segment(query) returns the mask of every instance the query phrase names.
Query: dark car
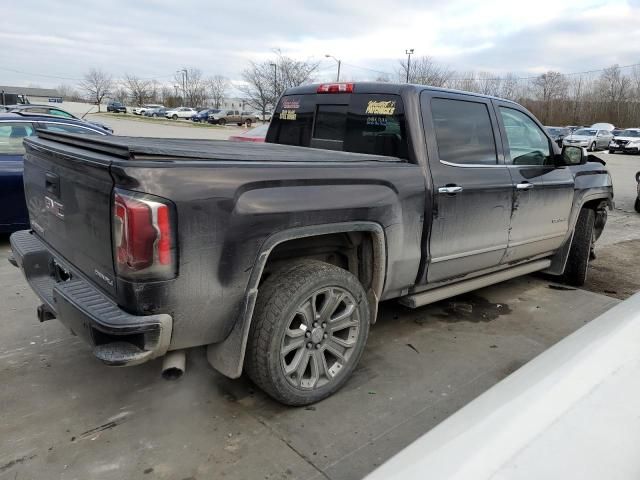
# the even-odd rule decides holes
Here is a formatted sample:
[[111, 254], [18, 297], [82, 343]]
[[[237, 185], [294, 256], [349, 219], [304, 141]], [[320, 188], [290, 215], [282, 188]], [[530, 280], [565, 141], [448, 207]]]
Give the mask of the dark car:
[[565, 137], [571, 133], [568, 128], [560, 127], [555, 127], [547, 126], [546, 129], [552, 139], [559, 147], [563, 147], [563, 141], [564, 137]]
[[636, 212], [640, 213], [640, 171], [638, 172], [637, 172], [635, 177], [637, 184], [637, 196], [634, 203], [634, 207], [636, 211]]
[[100, 139], [49, 134], [25, 141], [25, 189], [32, 229], [11, 235], [13, 258], [42, 302], [38, 315], [41, 320], [57, 318], [90, 345], [92, 354], [108, 365], [127, 366], [165, 356], [166, 371], [183, 364], [186, 348], [207, 345], [207, 361], [227, 377], [239, 378], [243, 371], [267, 393], [284, 404], [303, 405], [318, 401], [337, 391], [353, 373], [363, 353], [370, 328], [375, 324], [380, 301], [395, 299], [411, 309], [536, 271], [559, 276], [570, 285], [584, 284], [592, 245], [605, 225], [606, 209], [612, 207], [613, 187], [605, 165], [576, 146], [560, 149], [533, 115], [515, 102], [471, 93], [414, 85], [383, 83], [334, 83], [296, 87], [285, 91], [275, 107], [265, 143], [123, 137]]
[[107, 112], [122, 113], [127, 113], [127, 110], [125, 105], [118, 101], [109, 101], [107, 105]]
[[3, 205], [0, 211], [0, 233], [7, 233], [29, 227], [28, 215], [24, 197], [23, 180], [23, 158], [24, 151], [23, 139], [37, 134], [36, 129], [44, 129], [48, 131], [71, 133], [81, 133], [95, 135], [107, 135], [108, 133], [98, 127], [83, 121], [53, 116], [28, 114], [16, 113], [0, 113], [0, 189]]
[[78, 117], [69, 112], [58, 107], [53, 107], [49, 105], [31, 104], [19, 104], [17, 105], [12, 105], [5, 107], [5, 112], [20, 112], [24, 114], [43, 115], [49, 115], [62, 118], [75, 120], [91, 124], [100, 128], [113, 135], [113, 128], [99, 122], [89, 121]]
[[191, 118], [192, 121], [202, 123], [207, 123], [208, 121], [209, 115], [212, 115], [217, 113], [221, 111], [220, 109], [212, 108], [208, 108], [210, 109], [205, 109], [199, 110], [197, 114], [193, 115]]
[[146, 117], [158, 118], [159, 117], [164, 118], [166, 113], [169, 109], [163, 106], [159, 107], [149, 108], [145, 110], [140, 114]]

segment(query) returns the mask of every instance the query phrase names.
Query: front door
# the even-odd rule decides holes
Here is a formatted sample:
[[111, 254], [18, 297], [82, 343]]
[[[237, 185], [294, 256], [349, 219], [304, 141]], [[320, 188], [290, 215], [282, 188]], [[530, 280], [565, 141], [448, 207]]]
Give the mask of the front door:
[[434, 206], [429, 244], [429, 261], [427, 273], [427, 283], [436, 282], [450, 279], [499, 265], [507, 249], [512, 200], [512, 180], [504, 163], [496, 118], [490, 100], [477, 96], [423, 90], [421, 97], [421, 106], [429, 156], [429, 166], [433, 184]]
[[514, 191], [514, 205], [511, 220], [508, 250], [503, 262], [512, 262], [550, 253], [561, 246], [569, 227], [569, 218], [574, 196], [574, 178], [569, 168], [565, 166], [557, 167], [555, 163], [555, 155], [552, 142], [540, 125], [524, 111], [509, 103], [496, 101], [496, 106], [498, 119], [503, 132], [505, 157], [513, 181]]

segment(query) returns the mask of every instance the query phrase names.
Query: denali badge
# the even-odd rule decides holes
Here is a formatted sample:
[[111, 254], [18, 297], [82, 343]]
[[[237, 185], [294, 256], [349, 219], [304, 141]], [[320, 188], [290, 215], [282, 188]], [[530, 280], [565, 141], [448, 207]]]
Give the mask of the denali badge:
[[59, 202], [55, 201], [46, 195], [44, 198], [45, 209], [60, 219], [64, 219], [64, 205]]
[[96, 269], [94, 269], [94, 272], [96, 276], [105, 282], [110, 286], [113, 286], [114, 284], [113, 280], [111, 279], [106, 275]]

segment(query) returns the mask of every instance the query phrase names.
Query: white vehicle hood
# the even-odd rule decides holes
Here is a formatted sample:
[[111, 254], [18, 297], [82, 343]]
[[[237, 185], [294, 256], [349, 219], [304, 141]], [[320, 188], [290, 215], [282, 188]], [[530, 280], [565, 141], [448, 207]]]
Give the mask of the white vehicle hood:
[[594, 138], [594, 136], [574, 135], [570, 135], [566, 137], [564, 137], [564, 140], [575, 140], [582, 141], [589, 140]]
[[619, 304], [540, 355], [467, 405], [409, 446], [368, 476], [367, 480], [415, 480], [419, 479], [510, 480], [570, 479], [590, 480], [640, 479], [640, 293]]

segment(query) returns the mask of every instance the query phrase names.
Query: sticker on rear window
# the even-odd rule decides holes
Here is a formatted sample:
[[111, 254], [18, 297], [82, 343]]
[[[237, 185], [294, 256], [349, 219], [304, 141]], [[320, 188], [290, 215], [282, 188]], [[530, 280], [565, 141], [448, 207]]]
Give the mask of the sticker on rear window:
[[299, 108], [300, 107], [300, 103], [298, 99], [283, 99], [282, 108], [288, 110], [295, 110]]
[[279, 118], [282, 120], [296, 120], [297, 116], [295, 110], [282, 110], [282, 111]]
[[396, 101], [376, 101], [372, 100], [368, 102], [368, 104], [365, 113], [369, 115], [393, 115], [395, 111], [396, 105]]

